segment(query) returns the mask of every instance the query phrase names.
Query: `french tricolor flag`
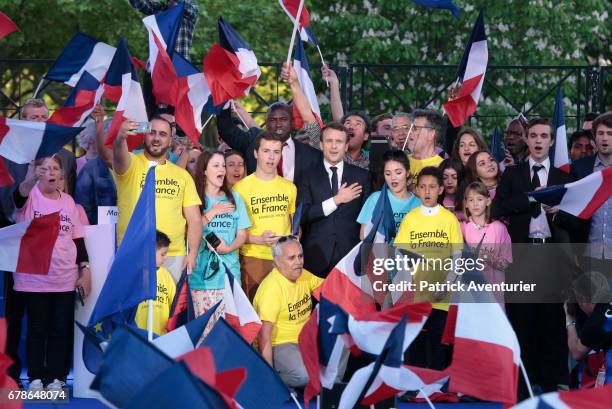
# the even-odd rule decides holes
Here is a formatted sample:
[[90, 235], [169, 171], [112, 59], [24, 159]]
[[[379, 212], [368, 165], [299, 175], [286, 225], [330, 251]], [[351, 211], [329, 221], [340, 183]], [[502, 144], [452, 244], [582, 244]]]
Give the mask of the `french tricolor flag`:
[[576, 390], [565, 392], [557, 392], [547, 393], [524, 401], [519, 404], [512, 407], [511, 409], [604, 409], [609, 409], [612, 399], [612, 385], [605, 385], [599, 388]]
[[70, 41], [44, 77], [48, 80], [63, 82], [72, 87], [77, 84], [82, 74], [86, 71], [100, 82], [103, 78], [108, 70], [116, 50], [115, 48], [105, 43], [99, 41], [79, 31]]
[[60, 224], [60, 214], [56, 212], [24, 222], [16, 224], [0, 229], [0, 270], [12, 272], [44, 275], [48, 274], [54, 246], [59, 234]]
[[569, 173], [570, 170], [566, 128], [563, 101], [563, 91], [559, 85], [556, 96], [552, 126], [555, 132], [555, 148], [551, 155], [551, 159], [554, 166], [564, 171]]
[[19, 29], [15, 23], [7, 16], [2, 12], [0, 10], [0, 39], [1, 39], [5, 37], [9, 34], [15, 31], [19, 30]]
[[[294, 55], [294, 65], [300, 85], [311, 107], [311, 109], [317, 121], [322, 128], [323, 126], [319, 105], [314, 87], [310, 74], [309, 65], [302, 42], [303, 41], [297, 41], [296, 49]], [[293, 108], [293, 112], [294, 128], [298, 129], [302, 128], [304, 124], [302, 118], [294, 103]]]
[[575, 182], [562, 185], [558, 185], [535, 191], [529, 192], [527, 194], [539, 202], [566, 212], [582, 219], [589, 219], [605, 202], [612, 194], [612, 167], [608, 167], [600, 171], [595, 172]]
[[220, 17], [218, 21], [219, 43], [213, 45], [203, 60], [204, 71], [213, 99], [214, 105], [218, 106], [232, 99], [247, 95], [250, 89], [257, 81], [261, 73], [254, 53], [250, 46], [245, 42], [231, 26]]
[[86, 119], [100, 101], [105, 87], [94, 77], [85, 70], [63, 106], [63, 107], [56, 110], [51, 117], [48, 122], [60, 125], [71, 126], [80, 126]]
[[458, 98], [444, 103], [443, 106], [453, 126], [458, 127], [464, 124], [468, 117], [476, 111], [477, 106], [481, 93], [488, 61], [488, 56], [487, 39], [484, 22], [484, 11], [481, 10], [474, 26], [467, 45], [457, 71], [457, 77], [461, 84], [460, 94]]
[[68, 127], [42, 122], [36, 122], [0, 117], [0, 155], [16, 163], [25, 164], [39, 158], [50, 156], [56, 153], [65, 145], [80, 133], [84, 129], [81, 127]]
[[223, 295], [223, 303], [225, 307], [224, 315], [226, 320], [248, 343], [252, 343], [258, 334], [262, 324], [257, 314], [245, 293], [229, 271], [229, 269], [225, 268], [225, 285]]
[[[113, 117], [106, 141], [106, 146], [111, 147], [118, 133], [121, 124], [128, 118], [140, 122], [144, 122], [148, 120], [142, 89], [139, 81], [136, 72], [132, 59], [128, 50], [126, 41], [122, 38], [119, 43], [117, 50], [110, 66], [104, 82], [104, 96], [114, 101], [118, 96], [118, 101], [116, 111]], [[141, 144], [143, 139], [142, 133], [135, 135], [130, 135], [127, 140], [129, 151], [133, 150]]]
[[[312, 44], [315, 46], [319, 45], [310, 27], [310, 16], [305, 4], [303, 3], [301, 15], [299, 20], [300, 22], [299, 31], [301, 40]], [[291, 20], [294, 25], [295, 23], [300, 4], [300, 0], [279, 0], [279, 4]]]

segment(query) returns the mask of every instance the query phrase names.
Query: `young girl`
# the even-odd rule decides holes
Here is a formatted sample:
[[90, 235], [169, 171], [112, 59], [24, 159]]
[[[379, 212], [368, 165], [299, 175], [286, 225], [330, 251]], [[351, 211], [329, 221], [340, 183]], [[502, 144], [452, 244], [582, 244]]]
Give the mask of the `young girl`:
[[[409, 162], [405, 153], [400, 150], [388, 150], [383, 155], [384, 180], [388, 187], [388, 195], [394, 215], [395, 226], [397, 232], [402, 220], [407, 213], [421, 204], [419, 199], [415, 195], [408, 191], [408, 184], [410, 180], [410, 173]], [[380, 195], [380, 191], [372, 193], [365, 202], [356, 221], [361, 224], [360, 237], [363, 241], [366, 226], [371, 220], [376, 203]]]
[[25, 179], [16, 190], [13, 197], [17, 211], [17, 222], [24, 222], [56, 212], [60, 213], [60, 224], [59, 233], [53, 249], [48, 271], [42, 272], [14, 273], [14, 288], [25, 300], [28, 315], [27, 342], [27, 357], [28, 376], [30, 380], [29, 390], [36, 391], [47, 389], [59, 391], [64, 386], [69, 370], [68, 362], [72, 351], [75, 299], [75, 291], [78, 287], [82, 295], [87, 296], [92, 286], [87, 253], [83, 237], [83, 228], [80, 222], [79, 215], [72, 197], [59, 189], [62, 167], [60, 159], [54, 156], [35, 161], [30, 167]]
[[459, 137], [455, 140], [451, 157], [461, 161], [464, 167], [471, 155], [478, 151], [486, 151], [488, 148], [482, 136], [473, 128], [465, 127], [458, 131]]
[[501, 179], [501, 173], [499, 170], [499, 166], [495, 158], [487, 151], [478, 151], [471, 156], [466, 165], [466, 178], [468, 183], [479, 181], [483, 183], [489, 191], [492, 200], [495, 197], [496, 189]]
[[463, 176], [464, 172], [462, 163], [458, 160], [453, 158], [447, 158], [439, 164], [439, 168], [443, 173], [444, 192], [441, 197], [441, 203], [444, 207], [454, 213], [460, 221], [462, 218], [461, 205], [457, 206], [456, 199], [457, 192], [460, 184], [463, 180]]
[[[205, 151], [199, 156], [196, 168], [196, 188], [201, 199], [202, 221], [204, 225], [203, 238], [199, 250], [195, 269], [189, 277], [189, 283], [193, 299], [196, 316], [200, 316], [222, 299], [224, 287], [226, 267], [235, 279], [240, 281], [240, 267], [237, 250], [244, 244], [247, 236], [246, 230], [251, 224], [243, 201], [240, 196], [229, 189], [226, 177], [226, 168], [224, 155], [217, 151]], [[212, 232], [218, 238], [219, 244], [214, 247], [219, 257], [211, 251], [210, 245], [205, 238]], [[221, 305], [207, 327], [211, 329], [218, 316], [222, 316], [224, 309]]]
[[[511, 239], [504, 224], [498, 221], [491, 220], [490, 209], [492, 200], [488, 189], [483, 182], [472, 182], [466, 187], [463, 205], [466, 220], [461, 223], [461, 227], [465, 243], [474, 249], [482, 242], [478, 256], [485, 260], [486, 267], [483, 273], [486, 280], [490, 283], [501, 283], [505, 276], [504, 270], [512, 261]], [[503, 304], [503, 293], [495, 292], [495, 296], [498, 301]]]
[[246, 168], [244, 155], [240, 152], [232, 149], [229, 149], [224, 152], [226, 168], [226, 177], [230, 188], [232, 188], [235, 183], [242, 179], [246, 176]]

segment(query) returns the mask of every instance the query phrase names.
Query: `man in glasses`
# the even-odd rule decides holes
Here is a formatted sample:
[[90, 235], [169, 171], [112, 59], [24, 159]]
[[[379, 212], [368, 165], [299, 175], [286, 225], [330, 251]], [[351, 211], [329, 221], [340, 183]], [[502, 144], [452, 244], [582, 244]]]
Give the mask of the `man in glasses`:
[[254, 301], [254, 307], [263, 323], [259, 335], [258, 344], [263, 358], [278, 371], [280, 377], [289, 387], [296, 388], [304, 387], [308, 381], [308, 375], [303, 362], [298, 345], [298, 337], [303, 327], [310, 317], [312, 306], [312, 294], [324, 281], [303, 268], [304, 256], [301, 244], [295, 236], [282, 236], [272, 247], [274, 268], [262, 282], [257, 291]]
[[405, 143], [409, 133], [410, 129], [411, 121], [410, 114], [402, 112], [397, 112], [393, 117], [391, 125], [391, 145], [396, 149], [405, 150], [406, 146]]
[[444, 122], [442, 117], [437, 111], [422, 109], [417, 109], [412, 114], [414, 120], [408, 138], [407, 146], [410, 152], [409, 156], [410, 168], [412, 175], [412, 184], [415, 185], [419, 172], [424, 168], [430, 166], [438, 167], [443, 159], [436, 150], [436, 141], [440, 139], [443, 134]]

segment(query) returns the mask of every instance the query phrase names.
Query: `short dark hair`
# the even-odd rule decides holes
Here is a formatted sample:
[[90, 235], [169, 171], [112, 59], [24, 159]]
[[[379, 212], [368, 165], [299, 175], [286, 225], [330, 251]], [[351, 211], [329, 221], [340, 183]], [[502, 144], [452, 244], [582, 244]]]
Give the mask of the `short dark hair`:
[[289, 116], [291, 120], [292, 114], [292, 109], [290, 105], [286, 103], [281, 101], [277, 101], [272, 104], [268, 107], [268, 110], [266, 116], [277, 110], [282, 110], [286, 112]]
[[463, 177], [465, 170], [461, 160], [451, 157], [445, 159], [439, 164], [438, 168], [443, 172], [447, 169], [454, 169], [457, 174], [457, 180], [459, 181], [463, 180]]
[[260, 147], [262, 139], [263, 140], [272, 141], [276, 141], [280, 142], [282, 147], [282, 142], [280, 138], [275, 134], [273, 132], [267, 131], [263, 131], [265, 132], [262, 132], [255, 138], [253, 146], [254, 147], [254, 151], [257, 152]]
[[612, 128], [612, 111], [608, 111], [598, 116], [593, 121], [592, 125], [592, 129], [593, 135], [595, 135], [599, 126], [602, 125]]
[[364, 121], [365, 125], [366, 132], [370, 132], [371, 124], [369, 116], [364, 112], [362, 111], [352, 111], [347, 113], [341, 118], [341, 123], [344, 124], [347, 119], [352, 116], [356, 116], [361, 118]]
[[175, 115], [175, 107], [174, 107], [170, 105], [158, 105], [156, 108], [154, 116], [155, 115], [163, 115], [161, 114]]
[[439, 112], [433, 110], [427, 109], [415, 109], [412, 113], [413, 118], [417, 118], [422, 117], [426, 118], [429, 125], [434, 129], [436, 136], [436, 141], [439, 142], [443, 136], [444, 130], [445, 132], [444, 120], [442, 116]]
[[584, 121], [594, 121], [599, 115], [598, 113], [594, 112], [590, 112], [586, 114], [584, 118]]
[[408, 158], [405, 152], [401, 150], [397, 149], [392, 149], [384, 152], [382, 156], [383, 168], [386, 163], [390, 161], [394, 161], [402, 164], [406, 171], [409, 172], [410, 166]]
[[570, 147], [578, 140], [582, 138], [588, 138], [589, 140], [593, 140], [593, 136], [591, 130], [579, 130], [572, 133], [569, 140], [569, 147]]
[[554, 139], [556, 135], [551, 123], [548, 119], [539, 117], [538, 117], [531, 119], [528, 123], [526, 127], [527, 134], [529, 134], [529, 130], [533, 127], [537, 125], [544, 125], [549, 126], [551, 135], [551, 138]]
[[371, 124], [371, 132], [376, 132], [378, 124], [384, 120], [393, 119], [393, 115], [390, 113], [384, 113], [379, 115], [378, 115], [372, 119]]
[[338, 122], [333, 121], [328, 123], [321, 129], [320, 136], [321, 143], [323, 141], [325, 132], [326, 130], [330, 129], [343, 132], [345, 135], [346, 141], [348, 141], [348, 131], [345, 126]]
[[168, 236], [164, 233], [158, 230], [156, 230], [156, 249], [164, 248], [165, 247], [169, 247], [171, 242]]
[[173, 125], [165, 118], [160, 115], [162, 114], [156, 114], [152, 116], [149, 122], [151, 122], [154, 120], [162, 121], [169, 125], [168, 126], [170, 130], [171, 133]]
[[422, 169], [419, 173], [417, 177], [417, 183], [416, 181], [417, 186], [419, 184], [422, 177], [427, 176], [432, 176], [436, 178], [439, 185], [439, 186], [443, 186], [443, 174], [441, 170], [437, 167], [431, 166], [427, 166]]

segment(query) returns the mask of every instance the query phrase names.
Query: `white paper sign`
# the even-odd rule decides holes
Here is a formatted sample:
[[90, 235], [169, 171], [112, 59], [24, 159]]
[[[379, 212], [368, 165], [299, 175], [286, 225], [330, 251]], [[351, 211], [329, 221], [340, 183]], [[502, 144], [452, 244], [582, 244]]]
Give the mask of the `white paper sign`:
[[98, 224], [116, 224], [118, 219], [118, 206], [98, 206]]

